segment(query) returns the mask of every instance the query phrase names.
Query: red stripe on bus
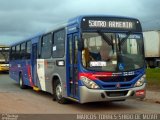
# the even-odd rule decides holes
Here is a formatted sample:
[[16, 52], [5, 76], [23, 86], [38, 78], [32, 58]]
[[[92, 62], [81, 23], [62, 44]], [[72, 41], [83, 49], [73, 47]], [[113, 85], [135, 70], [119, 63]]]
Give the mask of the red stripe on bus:
[[101, 72], [97, 72], [95, 73], [79, 73], [79, 78], [82, 76], [84, 76], [92, 80], [96, 80], [98, 76], [99, 77], [110, 77], [114, 74], [110, 72], [109, 73]]
[[28, 76], [30, 84], [32, 87], [34, 86], [32, 81], [31, 70], [30, 65], [27, 65]]

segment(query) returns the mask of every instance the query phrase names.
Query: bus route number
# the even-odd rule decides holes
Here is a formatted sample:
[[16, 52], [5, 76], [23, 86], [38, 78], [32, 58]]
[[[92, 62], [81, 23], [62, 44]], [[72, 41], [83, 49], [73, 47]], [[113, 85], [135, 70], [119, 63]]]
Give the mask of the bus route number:
[[106, 21], [99, 21], [93, 20], [89, 20], [89, 27], [107, 27], [107, 25]]

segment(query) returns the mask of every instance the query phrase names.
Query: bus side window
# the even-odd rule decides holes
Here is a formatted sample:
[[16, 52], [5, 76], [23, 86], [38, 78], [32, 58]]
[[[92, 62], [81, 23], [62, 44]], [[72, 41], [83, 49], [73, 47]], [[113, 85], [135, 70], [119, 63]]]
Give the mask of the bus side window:
[[20, 59], [20, 44], [16, 46], [16, 58], [17, 60]]
[[41, 44], [42, 46], [41, 40], [42, 42], [41, 37], [38, 42], [38, 58], [41, 58]]
[[14, 46], [12, 49], [12, 59], [15, 60], [16, 54], [15, 55], [16, 51], [16, 47]]
[[17, 60], [17, 46], [15, 46], [14, 59], [15, 60]]
[[42, 43], [41, 46], [41, 57], [45, 59], [50, 58], [51, 58], [52, 42], [52, 33], [50, 33], [48, 34], [43, 36], [41, 42]]
[[21, 59], [25, 59], [26, 49], [26, 43], [25, 42], [21, 44], [21, 54], [20, 52]]
[[12, 60], [12, 47], [10, 47], [9, 56], [9, 60]]
[[31, 41], [28, 41], [27, 44], [26, 49], [27, 47], [26, 52], [26, 59], [30, 59], [31, 57]]
[[64, 29], [59, 31], [58, 31], [54, 33], [53, 46], [53, 57], [56, 58], [60, 58], [64, 56], [65, 48], [64, 50], [65, 45], [64, 47], [65, 43], [65, 30]]
[[14, 56], [13, 58], [14, 51], [14, 47], [11, 47], [10, 52], [10, 60], [13, 60]]

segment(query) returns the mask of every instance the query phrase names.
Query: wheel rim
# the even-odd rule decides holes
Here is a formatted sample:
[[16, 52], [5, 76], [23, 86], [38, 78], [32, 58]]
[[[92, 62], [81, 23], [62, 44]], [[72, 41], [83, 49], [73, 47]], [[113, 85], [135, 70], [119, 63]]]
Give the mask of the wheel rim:
[[56, 95], [58, 99], [61, 99], [62, 97], [62, 88], [60, 84], [58, 84], [56, 88]]

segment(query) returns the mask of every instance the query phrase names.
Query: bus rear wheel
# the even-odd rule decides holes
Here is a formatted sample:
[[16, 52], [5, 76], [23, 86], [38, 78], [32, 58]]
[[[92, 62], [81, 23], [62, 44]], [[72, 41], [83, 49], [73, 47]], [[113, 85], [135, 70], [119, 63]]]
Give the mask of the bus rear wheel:
[[58, 103], [63, 104], [67, 103], [67, 99], [62, 96], [62, 86], [59, 80], [56, 80], [54, 90], [55, 98]]
[[19, 77], [19, 85], [21, 89], [25, 89], [26, 87], [26, 85], [24, 85], [22, 74], [20, 74]]

